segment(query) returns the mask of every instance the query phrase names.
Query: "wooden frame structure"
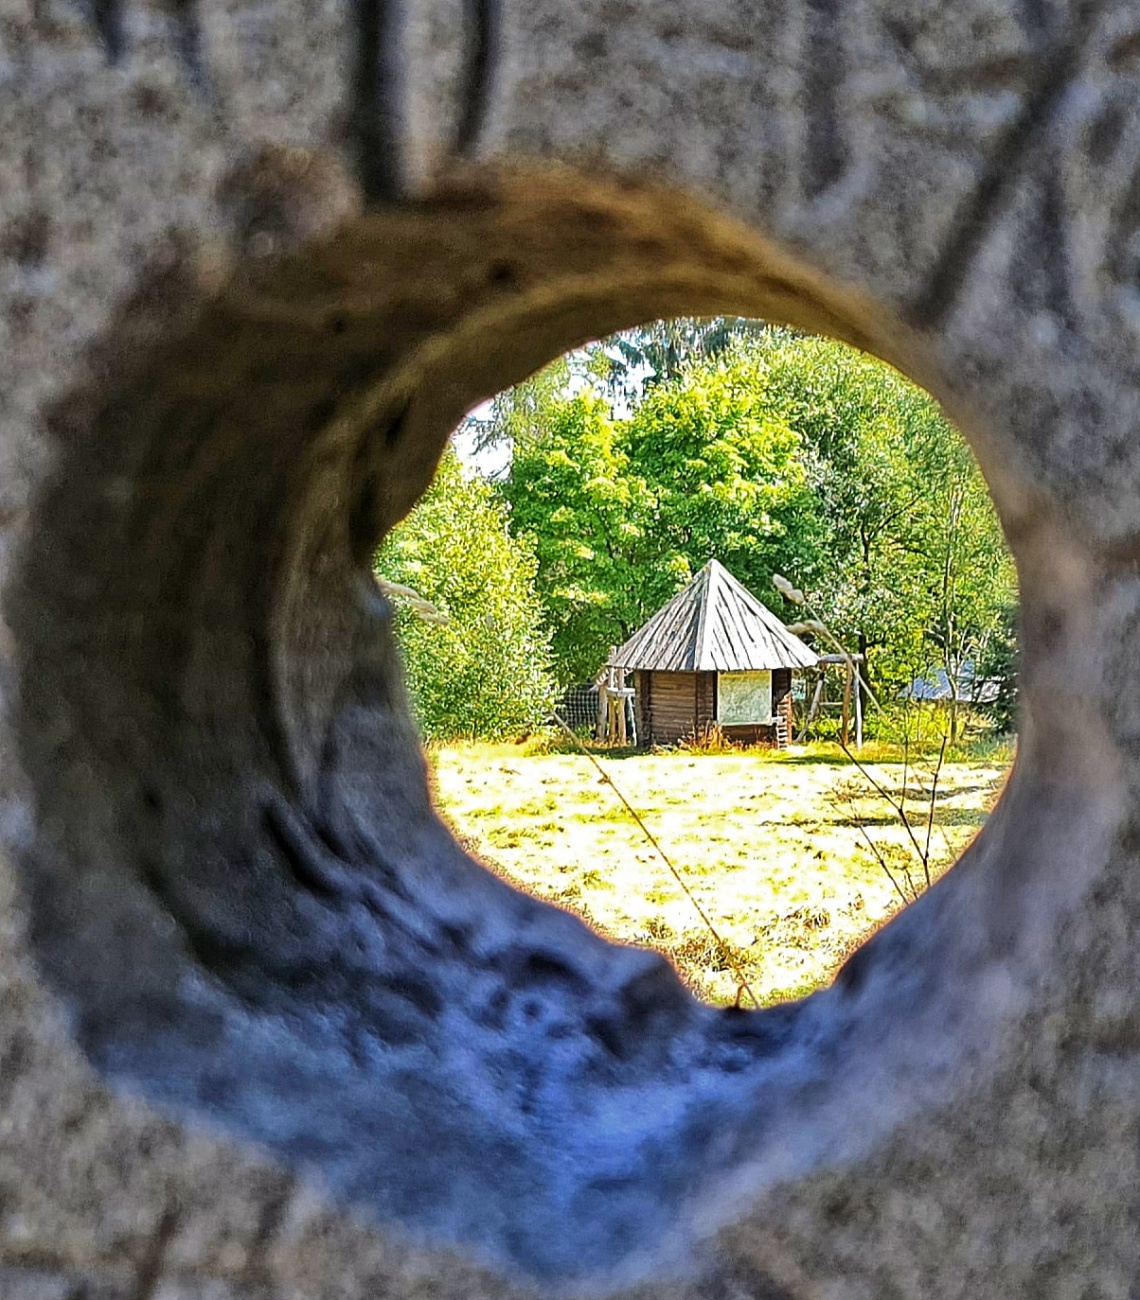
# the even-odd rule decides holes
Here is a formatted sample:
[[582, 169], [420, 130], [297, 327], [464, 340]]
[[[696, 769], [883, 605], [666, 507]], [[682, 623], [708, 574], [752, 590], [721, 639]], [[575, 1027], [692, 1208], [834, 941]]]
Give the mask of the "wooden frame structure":
[[[861, 667], [866, 658], [861, 654], [829, 654], [818, 656], [816, 670], [818, 677], [797, 741], [805, 740], [815, 719], [825, 709], [841, 708], [841, 744], [845, 746], [850, 743], [850, 723], [854, 714], [855, 746], [860, 748], [863, 743], [863, 692]], [[828, 700], [824, 695], [829, 669], [842, 669], [843, 685], [840, 700]]]
[[[635, 705], [635, 690], [626, 685], [626, 672], [611, 662], [604, 666], [596, 681], [598, 692], [596, 738], [599, 742], [614, 745], [638, 744], [637, 711]], [[630, 723], [627, 729], [627, 714]]]

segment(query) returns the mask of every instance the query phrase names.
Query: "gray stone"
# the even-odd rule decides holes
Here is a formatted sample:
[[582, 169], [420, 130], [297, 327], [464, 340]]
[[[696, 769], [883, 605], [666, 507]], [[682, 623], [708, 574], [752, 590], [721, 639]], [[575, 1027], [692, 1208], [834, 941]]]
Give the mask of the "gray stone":
[[[520, 1296], [579, 1290], [659, 1297], [1134, 1296], [1140, 1228], [1140, 716], [1137, 711], [1140, 526], [1140, 205], [1140, 13], [1136, 7], [990, 0], [959, 4], [598, 0], [575, 6], [495, 0], [236, 5], [2, 0], [0, 11], [0, 700], [0, 1282], [13, 1297]], [[609, 944], [567, 915], [512, 892], [454, 844], [432, 808], [384, 605], [366, 575], [373, 546], [424, 490], [449, 431], [470, 407], [583, 340], [660, 315], [726, 312], [766, 317], [839, 336], [895, 362], [938, 396], [972, 441], [1021, 570], [1025, 715], [1017, 766], [998, 809], [953, 872], [856, 954], [831, 988], [799, 1004], [746, 1015], [699, 1005], [655, 955]]]

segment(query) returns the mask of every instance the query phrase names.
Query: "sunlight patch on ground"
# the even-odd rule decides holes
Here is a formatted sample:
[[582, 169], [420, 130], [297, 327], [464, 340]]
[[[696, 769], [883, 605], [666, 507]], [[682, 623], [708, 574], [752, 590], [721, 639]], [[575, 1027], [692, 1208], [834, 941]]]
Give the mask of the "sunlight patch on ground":
[[[900, 819], [851, 765], [805, 755], [738, 752], [729, 754], [648, 754], [600, 760], [686, 878], [762, 1002], [782, 1000], [826, 983], [854, 946], [895, 911], [925, 883], [921, 862]], [[712, 1001], [734, 1002], [739, 981], [670, 872], [585, 756], [570, 754], [533, 755], [504, 746], [463, 745], [432, 750], [439, 805], [457, 832], [486, 862], [531, 893], [576, 911], [615, 939], [653, 945], [670, 955], [692, 987]], [[946, 763], [940, 771], [930, 843], [931, 877], [943, 872], [975, 834], [998, 796], [1007, 762]], [[931, 787], [930, 763], [909, 768], [904, 807], [921, 849], [925, 846]], [[871, 773], [897, 798], [902, 795], [902, 763], [872, 764]]]

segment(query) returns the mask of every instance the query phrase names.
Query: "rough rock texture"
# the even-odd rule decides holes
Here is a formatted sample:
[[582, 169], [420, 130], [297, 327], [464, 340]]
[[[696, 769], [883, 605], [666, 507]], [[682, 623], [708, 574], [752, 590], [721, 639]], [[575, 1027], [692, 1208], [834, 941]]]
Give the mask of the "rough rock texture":
[[[214, 1300], [615, 1293], [669, 1298], [1134, 1297], [1140, 1284], [1140, 664], [1134, 650], [1140, 611], [1140, 9], [1133, 5], [971, 0], [951, 6], [819, 0], [593, 0], [577, 5], [468, 0], [168, 4], [0, 0], [0, 654], [0, 838], [0, 1295], [18, 1300]], [[755, 1016], [701, 1007], [657, 957], [608, 944], [565, 915], [510, 892], [455, 846], [435, 816], [400, 683], [387, 609], [366, 577], [372, 547], [423, 491], [448, 432], [471, 405], [587, 338], [663, 314], [723, 312], [764, 316], [843, 337], [891, 359], [942, 398], [976, 448], [1021, 567], [1025, 717], [1019, 762], [1001, 805], [955, 871], [855, 956], [831, 990]]]

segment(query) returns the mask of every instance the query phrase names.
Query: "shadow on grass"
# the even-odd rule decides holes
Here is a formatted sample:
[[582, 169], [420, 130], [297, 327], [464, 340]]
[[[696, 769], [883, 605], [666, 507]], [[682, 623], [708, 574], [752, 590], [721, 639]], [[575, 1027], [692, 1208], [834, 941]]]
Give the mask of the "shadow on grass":
[[[866, 829], [899, 827], [901, 823], [897, 813], [877, 813], [865, 816], [849, 816], [828, 818], [826, 824], [832, 827], [851, 829]], [[940, 827], [981, 827], [989, 816], [989, 812], [977, 810], [941, 809], [934, 812], [933, 825]], [[925, 828], [927, 818], [925, 814], [908, 818], [912, 829]], [[782, 823], [774, 822], [767, 824], [778, 825]]]

